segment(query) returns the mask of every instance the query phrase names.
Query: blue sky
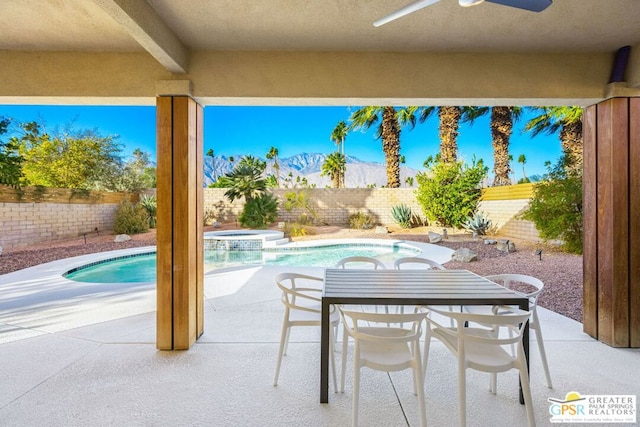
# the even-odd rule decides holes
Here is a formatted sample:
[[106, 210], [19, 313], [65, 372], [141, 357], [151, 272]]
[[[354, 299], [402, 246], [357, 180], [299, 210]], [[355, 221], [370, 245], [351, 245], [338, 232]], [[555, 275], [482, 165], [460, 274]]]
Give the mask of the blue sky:
[[[339, 120], [347, 120], [350, 114], [349, 107], [230, 107], [216, 106], [205, 108], [205, 152], [212, 147], [216, 155], [235, 156], [250, 154], [264, 158], [271, 146], [278, 148], [281, 159], [303, 152], [316, 152], [328, 154], [336, 149], [329, 137]], [[11, 117], [17, 122], [34, 121], [44, 122], [49, 131], [73, 122], [73, 129], [97, 129], [101, 135], [119, 135], [118, 142], [124, 146], [123, 154], [128, 155], [137, 147], [155, 156], [155, 107], [57, 106], [22, 106], [0, 105], [0, 116]], [[520, 154], [526, 155], [526, 175], [543, 174], [545, 161], [555, 161], [561, 153], [558, 135], [542, 135], [532, 139], [521, 131], [523, 124], [532, 116], [526, 114], [516, 123], [509, 150], [516, 161]], [[423, 162], [430, 155], [435, 155], [439, 149], [437, 114], [424, 123], [417, 125], [413, 130], [403, 129], [401, 135], [401, 154], [405, 156], [407, 166], [421, 170]], [[469, 162], [473, 157], [482, 158], [491, 169], [493, 165], [489, 121], [488, 116], [477, 120], [473, 126], [466, 124], [461, 125], [458, 142], [459, 156]], [[345, 140], [345, 152], [364, 161], [385, 162], [380, 141], [375, 139], [373, 130], [366, 132], [351, 132]], [[514, 161], [513, 167], [516, 180], [522, 177], [522, 166]]]

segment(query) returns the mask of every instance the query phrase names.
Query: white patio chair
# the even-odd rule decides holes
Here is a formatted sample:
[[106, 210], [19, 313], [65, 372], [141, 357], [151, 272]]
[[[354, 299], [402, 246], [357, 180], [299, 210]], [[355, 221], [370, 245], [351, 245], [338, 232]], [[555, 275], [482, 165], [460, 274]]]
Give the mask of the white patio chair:
[[336, 263], [335, 268], [361, 268], [386, 269], [386, 266], [381, 261], [377, 259], [372, 257], [362, 256], [350, 256], [352, 257], [347, 257], [340, 260]]
[[[394, 268], [398, 270], [407, 269], [440, 270], [447, 270], [444, 266], [439, 263], [430, 259], [417, 257], [404, 257], [397, 259], [394, 263]], [[452, 312], [455, 306], [449, 306], [449, 307]], [[404, 312], [404, 307], [401, 307], [401, 312]], [[419, 311], [422, 307], [416, 307]], [[453, 320], [451, 324], [453, 327]], [[423, 311], [427, 311], [425, 308]]]
[[394, 266], [395, 269], [432, 269], [443, 270], [447, 269], [444, 266], [437, 262], [426, 258], [414, 257], [404, 257], [396, 260], [395, 259]]
[[[532, 287], [534, 290], [530, 292], [515, 291], [529, 298], [529, 311], [531, 315], [529, 322], [530, 329], [535, 331], [537, 343], [545, 375], [548, 388], [553, 388], [543, 340], [540, 322], [537, 313], [537, 300], [544, 287], [543, 281], [531, 276], [518, 274], [501, 274], [497, 275], [484, 276], [488, 279], [512, 290], [513, 285], [519, 283]], [[480, 306], [465, 306], [465, 311], [476, 314], [489, 313], [491, 308]], [[493, 375], [489, 389], [494, 393], [496, 392], [496, 379]]]
[[[384, 270], [386, 269], [386, 265], [379, 260], [375, 258], [366, 256], [349, 256], [351, 257], [346, 257], [340, 260], [336, 263], [335, 268], [345, 269], [349, 269], [351, 268], [356, 269], [361, 268], [365, 269]], [[384, 310], [388, 313], [389, 307], [384, 305]], [[362, 311], [367, 311], [366, 307], [362, 306]], [[375, 312], [378, 312], [378, 308], [379, 307], [375, 306]]]
[[[422, 323], [425, 317], [425, 313], [396, 314], [376, 313], [353, 311], [338, 307], [344, 326], [344, 334], [351, 336], [354, 340], [354, 367], [352, 421], [353, 426], [358, 426], [358, 414], [361, 367], [368, 367], [377, 371], [391, 372], [412, 369], [414, 380], [414, 394], [417, 394], [420, 421], [420, 425], [426, 426], [426, 417], [422, 363], [420, 352], [420, 338], [422, 334]], [[344, 392], [347, 346], [347, 339], [343, 340], [341, 382], [341, 392]], [[404, 327], [389, 327], [388, 324], [400, 324]]]
[[[446, 317], [454, 320], [455, 327], [446, 327], [437, 322], [433, 316], [426, 317], [427, 322], [423, 369], [427, 370], [430, 342], [431, 338], [439, 339], [457, 358], [458, 364], [459, 405], [459, 420], [461, 426], [466, 426], [466, 368], [495, 374], [515, 369], [519, 370], [522, 390], [525, 402], [528, 424], [533, 427], [535, 423], [526, 359], [522, 341], [525, 326], [531, 314], [513, 307], [497, 306], [492, 308], [493, 314], [475, 314], [464, 312], [443, 310], [437, 307], [429, 306], [430, 313]], [[504, 348], [514, 343], [517, 347], [515, 356]], [[472, 323], [482, 325], [492, 325], [491, 329], [479, 327], [464, 327]], [[507, 337], [503, 330], [509, 330], [511, 335]]]
[[[277, 386], [282, 359], [286, 353], [288, 345], [290, 329], [297, 326], [321, 327], [321, 302], [322, 286], [316, 287], [310, 284], [322, 284], [323, 278], [295, 273], [281, 273], [276, 276], [275, 280], [277, 285], [282, 290], [282, 301], [285, 307], [281, 336], [274, 379], [274, 386]], [[338, 393], [334, 351], [335, 343], [335, 333], [341, 318], [333, 305], [330, 314], [330, 353], [331, 357], [330, 361], [335, 392]]]

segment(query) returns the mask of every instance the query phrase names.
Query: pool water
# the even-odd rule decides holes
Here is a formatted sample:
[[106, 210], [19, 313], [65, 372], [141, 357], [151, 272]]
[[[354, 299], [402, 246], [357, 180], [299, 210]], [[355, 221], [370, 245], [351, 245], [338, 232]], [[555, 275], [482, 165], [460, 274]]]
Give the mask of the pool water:
[[[297, 248], [295, 250], [257, 251], [205, 251], [205, 271], [226, 267], [245, 265], [270, 265], [293, 266], [326, 267], [334, 266], [340, 259], [351, 256], [365, 256], [374, 257], [389, 265], [398, 258], [417, 255], [419, 250], [396, 246], [370, 245], [345, 245], [338, 245], [304, 248]], [[64, 275], [68, 279], [81, 282], [104, 283], [156, 282], [156, 257], [155, 253], [124, 257], [113, 260], [109, 260], [73, 270]]]

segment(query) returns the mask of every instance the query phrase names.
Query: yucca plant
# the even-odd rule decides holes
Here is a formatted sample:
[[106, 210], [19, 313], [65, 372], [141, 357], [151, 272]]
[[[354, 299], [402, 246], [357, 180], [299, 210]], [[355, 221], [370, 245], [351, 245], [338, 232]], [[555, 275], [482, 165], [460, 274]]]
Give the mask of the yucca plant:
[[392, 207], [392, 216], [395, 222], [403, 228], [407, 229], [412, 227], [411, 226], [413, 218], [413, 214], [411, 208], [404, 204], [399, 204], [401, 205], [396, 205]]
[[472, 217], [467, 219], [463, 226], [467, 231], [474, 232], [480, 235], [485, 235], [491, 227], [491, 221], [484, 213], [480, 212], [475, 212]]
[[157, 208], [157, 199], [155, 195], [149, 195], [143, 194], [140, 198], [139, 203], [145, 210], [147, 212], [149, 225], [150, 228], [155, 228], [156, 224]]

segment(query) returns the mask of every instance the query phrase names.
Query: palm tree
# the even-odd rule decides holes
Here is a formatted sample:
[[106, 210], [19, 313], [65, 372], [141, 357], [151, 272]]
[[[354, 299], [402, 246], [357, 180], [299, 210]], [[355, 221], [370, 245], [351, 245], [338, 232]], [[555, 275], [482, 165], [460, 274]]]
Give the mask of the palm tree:
[[214, 150], [211, 148], [207, 151], [206, 156], [211, 157], [212, 164], [213, 178], [213, 182], [215, 182], [217, 181], [215, 168], [215, 163]]
[[244, 196], [246, 203], [260, 196], [266, 192], [266, 181], [262, 176], [265, 167], [264, 162], [251, 156], [244, 156], [234, 169], [219, 179], [229, 188], [224, 195], [232, 202], [237, 198]]
[[420, 107], [419, 112], [420, 116], [418, 121], [421, 123], [425, 122], [433, 113], [437, 111], [439, 119], [440, 158], [443, 163], [453, 163], [457, 161], [457, 140], [460, 121], [465, 119], [467, 115], [472, 114], [475, 107], [444, 106], [436, 107], [431, 106], [429, 107]]
[[267, 154], [266, 153], [266, 158], [273, 161], [273, 165], [272, 166], [275, 172], [275, 178], [276, 188], [279, 188], [279, 184], [280, 166], [278, 162], [278, 156], [279, 152], [277, 148], [272, 146]]
[[512, 185], [509, 175], [512, 172], [510, 162], [512, 158], [509, 153], [510, 136], [512, 134], [514, 122], [520, 118], [522, 111], [522, 107], [493, 106], [495, 107], [470, 107], [467, 112], [463, 120], [467, 122], [472, 123], [477, 118], [490, 112], [491, 117], [490, 122], [494, 160], [494, 177], [493, 186]]
[[522, 164], [522, 168], [523, 174], [522, 183], [526, 183], [530, 181], [528, 179], [526, 176], [525, 167], [526, 161], [526, 157], [524, 154], [520, 154], [517, 162]]
[[332, 132], [330, 137], [331, 141], [335, 143], [338, 147], [338, 151], [345, 155], [344, 148], [344, 141], [349, 131], [349, 129], [345, 121], [340, 121], [336, 126]]
[[338, 151], [336, 151], [327, 156], [321, 167], [321, 176], [329, 176], [332, 182], [332, 186], [335, 188], [340, 188], [341, 183], [343, 183], [343, 178], [345, 167], [345, 156]]
[[340, 121], [336, 126], [332, 132], [330, 136], [331, 141], [335, 143], [339, 152], [341, 153], [345, 160], [344, 168], [340, 176], [341, 181], [340, 186], [343, 187], [345, 186], [346, 164], [346, 158], [344, 150], [344, 142], [347, 135], [349, 131], [349, 127], [347, 125], [345, 121]]
[[565, 159], [565, 167], [568, 172], [581, 174], [582, 170], [583, 162], [582, 108], [575, 106], [557, 106], [553, 107], [545, 107], [535, 108], [534, 110], [541, 111], [541, 114], [529, 120], [525, 126], [525, 131], [531, 131], [534, 137], [541, 133], [553, 134], [559, 131], [559, 137], [562, 149]]
[[385, 155], [387, 182], [387, 188], [400, 188], [400, 167], [399, 163], [400, 143], [400, 135], [401, 127], [408, 124], [413, 128], [416, 120], [415, 114], [418, 107], [406, 107], [397, 109], [390, 106], [367, 106], [360, 108], [352, 113], [350, 117], [351, 124], [349, 130], [361, 129], [366, 131], [379, 122], [379, 126], [376, 132], [376, 138], [382, 140], [383, 151]]

